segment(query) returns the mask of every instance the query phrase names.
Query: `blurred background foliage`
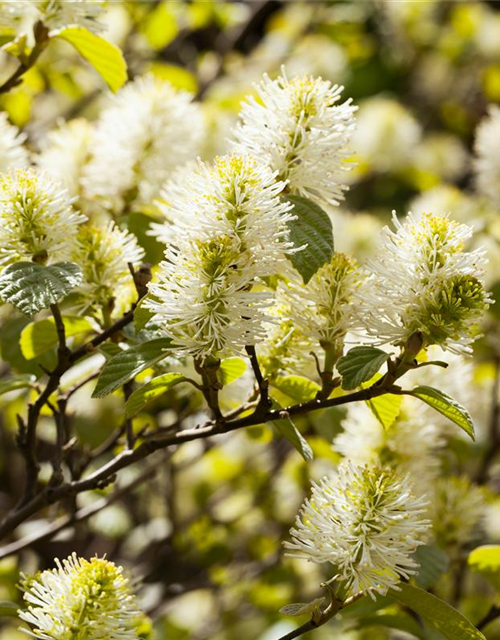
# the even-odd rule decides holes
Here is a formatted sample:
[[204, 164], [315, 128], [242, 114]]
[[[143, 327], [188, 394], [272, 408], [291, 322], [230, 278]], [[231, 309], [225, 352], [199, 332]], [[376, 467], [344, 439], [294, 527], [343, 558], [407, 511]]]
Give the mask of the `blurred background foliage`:
[[[265, 71], [273, 77], [284, 64], [288, 75], [311, 73], [345, 86], [344, 95], [360, 106], [354, 143], [356, 168], [346, 176], [351, 186], [344, 204], [332, 213], [337, 250], [352, 252], [362, 259], [370, 254], [379, 228], [389, 219], [392, 208], [402, 215], [408, 210], [450, 211], [460, 220], [475, 223], [479, 243], [488, 245], [491, 263], [489, 282], [494, 291], [500, 291], [500, 211], [475, 195], [471, 167], [475, 129], [491, 103], [500, 103], [500, 2], [379, 0], [350, 2], [251, 1], [108, 1], [106, 37], [123, 49], [131, 79], [149, 72], [202, 98], [207, 128], [203, 157], [226, 152], [228, 130], [235, 120], [241, 100]], [[115, 486], [81, 495], [69, 508], [97, 513], [16, 555], [0, 560], [0, 600], [20, 600], [16, 586], [20, 570], [32, 571], [74, 551], [79, 555], [106, 554], [132, 571], [144, 609], [154, 618], [157, 637], [172, 640], [273, 640], [297, 625], [277, 612], [284, 604], [316, 598], [324, 569], [283, 557], [282, 545], [312, 477], [323, 475], [340, 459], [329, 444], [341, 427], [343, 411], [332, 409], [296, 421], [314, 450], [315, 460], [308, 464], [267, 425], [215, 439], [185, 444], [173, 453], [158, 452], [143, 465], [122, 471]], [[32, 149], [61, 119], [96, 118], [105, 92], [101, 78], [64, 42], [53, 43], [18, 88], [0, 97], [0, 107], [26, 133]], [[499, 596], [485, 579], [464, 569], [463, 557], [469, 547], [486, 542], [500, 542], [500, 500], [495, 497], [500, 480], [500, 469], [493, 466], [486, 479], [487, 510], [462, 541], [443, 542], [453, 568], [434, 585], [435, 593], [449, 598], [477, 624]], [[477, 419], [478, 443], [469, 443], [455, 434], [443, 455], [443, 464], [457, 474], [472, 471], [493, 446], [487, 434], [498, 355], [497, 325], [500, 310], [497, 302], [486, 320], [489, 338], [478, 345], [474, 368], [467, 380], [457, 380], [455, 396], [468, 385], [468, 396], [463, 401]], [[411, 630], [412, 618], [386, 599], [359, 602], [356, 611], [315, 632], [317, 640], [333, 637], [344, 640], [403, 638], [403, 632], [391, 630], [391, 620]], [[122, 399], [90, 400], [88, 385], [73, 398], [74, 427], [81, 447], [81, 471], [93, 465], [84, 455], [104, 444], [122, 418]], [[7, 509], [24, 468], [15, 448], [16, 415], [25, 404], [26, 394], [16, 392], [0, 397], [3, 424], [0, 433], [0, 510]], [[55, 355], [50, 350], [35, 360], [25, 360], [18, 346], [24, 320], [3, 310], [0, 349], [3, 360], [17, 372], [38, 374], [40, 363], [50, 369]], [[159, 398], [140, 414], [133, 426], [166, 424], [178, 414], [201, 407], [201, 399], [189, 391], [174, 390]], [[162, 247], [146, 234], [148, 211], [129, 214], [126, 224], [138, 237], [152, 263], [158, 262]], [[42, 455], [46, 479], [50, 474], [52, 425], [41, 422]], [[224, 390], [224, 407], [235, 407], [248, 383], [245, 376]], [[19, 534], [25, 537], [59, 516], [55, 507], [45, 518], [24, 524]], [[0, 640], [15, 640], [25, 635], [3, 622]], [[500, 638], [500, 626], [488, 625], [488, 638]], [[448, 528], [460, 525], [461, 513], [457, 508]], [[11, 61], [4, 55], [0, 67], [7, 77]], [[104, 510], [97, 509], [103, 499], [110, 502]], [[428, 630], [424, 638], [439, 638]]]

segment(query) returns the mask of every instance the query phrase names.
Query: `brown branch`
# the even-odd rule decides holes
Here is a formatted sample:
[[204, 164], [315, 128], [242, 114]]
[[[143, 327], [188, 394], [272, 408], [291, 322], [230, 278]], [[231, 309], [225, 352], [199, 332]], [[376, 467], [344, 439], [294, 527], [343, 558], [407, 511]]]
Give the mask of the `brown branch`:
[[11, 533], [20, 524], [44, 508], [59, 501], [82, 492], [106, 486], [113, 481], [119, 471], [147, 457], [156, 451], [186, 442], [228, 433], [233, 431], [267, 422], [284, 419], [289, 416], [299, 415], [322, 409], [370, 399], [388, 393], [406, 393], [393, 387], [388, 388], [375, 385], [374, 386], [342, 396], [328, 399], [323, 401], [313, 400], [294, 405], [285, 409], [263, 411], [259, 408], [250, 415], [228, 422], [213, 421], [193, 428], [161, 436], [154, 434], [133, 450], [125, 450], [92, 474], [82, 479], [65, 483], [55, 488], [48, 487], [17, 510], [6, 517], [0, 527], [0, 539]]
[[251, 364], [257, 383], [260, 395], [259, 404], [262, 408], [267, 410], [271, 407], [272, 403], [269, 397], [269, 381], [265, 379], [260, 368], [256, 352], [255, 346], [251, 345], [246, 347], [246, 351], [250, 359]]
[[28, 56], [19, 59], [19, 65], [12, 74], [0, 87], [0, 94], [6, 93], [20, 84], [25, 73], [29, 71], [33, 67], [48, 44], [50, 39], [47, 27], [39, 20], [34, 26], [33, 30], [35, 39], [35, 45]]

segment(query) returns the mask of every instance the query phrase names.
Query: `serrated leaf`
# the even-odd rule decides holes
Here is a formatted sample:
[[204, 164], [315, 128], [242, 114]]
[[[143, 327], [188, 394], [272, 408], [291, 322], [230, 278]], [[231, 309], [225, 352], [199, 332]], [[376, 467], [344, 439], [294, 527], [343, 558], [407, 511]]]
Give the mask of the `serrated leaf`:
[[99, 347], [99, 351], [103, 354], [106, 360], [111, 360], [115, 356], [124, 351], [124, 349], [117, 344], [112, 342], [107, 343], [103, 344]]
[[386, 430], [390, 428], [399, 415], [401, 409], [403, 398], [402, 396], [388, 393], [365, 401], [374, 415], [380, 423]]
[[0, 395], [16, 390], [24, 388], [28, 388], [33, 386], [36, 380], [35, 376], [31, 374], [21, 374], [14, 377], [4, 380], [0, 381]]
[[450, 396], [440, 390], [427, 386], [418, 386], [411, 391], [411, 395], [415, 396], [442, 414], [460, 427], [475, 441], [475, 435], [473, 421], [468, 411], [463, 406]]
[[288, 256], [294, 267], [300, 274], [306, 284], [323, 265], [330, 262], [334, 252], [334, 245], [332, 223], [327, 213], [315, 203], [301, 196], [289, 195], [282, 199], [294, 205], [293, 213], [297, 218], [288, 222], [290, 240], [296, 248], [305, 247], [301, 250], [290, 254]]
[[125, 414], [126, 418], [130, 418], [134, 416], [151, 402], [162, 395], [167, 391], [176, 385], [185, 380], [185, 376], [178, 373], [168, 373], [157, 377], [133, 392], [130, 396], [125, 405]]
[[111, 393], [130, 380], [143, 370], [155, 364], [165, 358], [169, 354], [164, 351], [173, 347], [170, 338], [160, 338], [132, 347], [116, 355], [106, 362], [98, 379], [96, 387], [91, 397], [98, 398], [102, 398]]
[[227, 386], [241, 377], [247, 371], [247, 364], [242, 358], [236, 357], [231, 357], [221, 361], [221, 363], [217, 373], [219, 381], [223, 386]]
[[305, 402], [314, 399], [321, 388], [318, 384], [305, 377], [297, 375], [292, 375], [288, 376], [279, 376], [272, 381], [272, 385], [281, 392], [297, 402]]
[[0, 617], [16, 617], [18, 614], [19, 606], [12, 602], [4, 601], [0, 601]]
[[[58, 337], [54, 318], [48, 318], [31, 323], [24, 328], [21, 334], [20, 345], [23, 356], [28, 360], [34, 359], [45, 352], [58, 344]], [[73, 336], [91, 331], [92, 327], [88, 320], [84, 318], [67, 316], [63, 318], [66, 336], [68, 338]]]
[[390, 355], [382, 350], [371, 346], [359, 346], [351, 349], [347, 354], [340, 358], [337, 365], [337, 369], [342, 378], [342, 388], [346, 390], [350, 390], [354, 389], [373, 377], [379, 370], [382, 365], [390, 358]]
[[9, 302], [27, 316], [31, 316], [57, 302], [82, 282], [82, 273], [79, 266], [70, 262], [59, 263], [48, 266], [44, 266], [31, 262], [17, 262], [6, 267], [0, 275], [0, 295], [5, 302]]
[[286, 605], [278, 611], [284, 615], [293, 617], [311, 614], [319, 609], [319, 608], [326, 598], [323, 597], [319, 597], [308, 603], [294, 603]]
[[[310, 461], [314, 457], [313, 452], [306, 439], [302, 435], [293, 422], [289, 417], [284, 417], [283, 419], [271, 421], [271, 423], [280, 434], [291, 443], [293, 447], [301, 454], [305, 461]], [[273, 408], [280, 408], [276, 401], [273, 401]]]
[[404, 583], [399, 583], [400, 590], [391, 589], [390, 593], [398, 602], [411, 609], [439, 631], [449, 640], [486, 640], [485, 636], [466, 618], [449, 604], [433, 595], [417, 587]]
[[127, 80], [127, 64], [121, 51], [118, 47], [107, 40], [81, 27], [68, 27], [51, 34], [51, 36], [64, 40], [71, 44], [85, 60], [87, 60], [102, 77], [111, 90], [115, 92], [123, 86]]
[[413, 557], [419, 565], [418, 573], [415, 578], [419, 587], [426, 589], [434, 585], [439, 580], [442, 575], [448, 571], [449, 565], [448, 557], [445, 552], [434, 545], [423, 545], [418, 547]]

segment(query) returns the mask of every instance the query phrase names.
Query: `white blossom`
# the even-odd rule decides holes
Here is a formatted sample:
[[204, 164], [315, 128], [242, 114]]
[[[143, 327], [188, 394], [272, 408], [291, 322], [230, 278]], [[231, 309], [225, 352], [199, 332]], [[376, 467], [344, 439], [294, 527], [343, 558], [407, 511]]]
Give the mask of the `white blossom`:
[[416, 573], [418, 566], [412, 556], [431, 523], [423, 517], [427, 505], [423, 498], [416, 498], [412, 495], [409, 480], [389, 468], [363, 466], [357, 467], [345, 461], [334, 475], [323, 478], [319, 483], [313, 482], [311, 499], [306, 499], [297, 518], [296, 527], [291, 529], [292, 542], [285, 542], [285, 547], [291, 551], [290, 555], [318, 563], [330, 562], [335, 568], [335, 579], [343, 583], [348, 595], [364, 592], [374, 598], [375, 593], [385, 595], [390, 588], [396, 588], [400, 580]]
[[81, 195], [81, 182], [84, 170], [89, 158], [89, 147], [91, 139], [92, 126], [86, 119], [76, 119], [62, 124], [57, 129], [51, 130], [41, 142], [41, 151], [36, 159], [37, 165], [54, 179], [60, 181], [66, 188], [72, 197]]
[[320, 204], [338, 204], [345, 187], [342, 182], [342, 171], [348, 167], [345, 159], [348, 154], [347, 148], [354, 125], [354, 107], [349, 99], [339, 105], [343, 88], [321, 79], [308, 76], [297, 77], [290, 80], [284, 75], [273, 81], [266, 75], [257, 87], [258, 99], [251, 97], [243, 104], [240, 116], [240, 122], [235, 131], [234, 149], [240, 153], [251, 153], [267, 164], [273, 171], [277, 171], [281, 181], [288, 181], [288, 191], [316, 200]]
[[23, 576], [22, 583], [27, 608], [19, 611], [20, 618], [30, 625], [31, 630], [21, 630], [38, 640], [70, 640], [78, 636], [87, 640], [139, 640], [138, 629], [142, 615], [137, 607], [134, 595], [130, 592], [127, 579], [123, 577], [121, 568], [106, 559], [93, 558], [89, 561], [73, 555], [61, 562], [56, 559], [56, 568], [44, 571], [32, 577]]
[[477, 187], [480, 193], [488, 198], [497, 209], [500, 201], [500, 150], [499, 146], [500, 134], [500, 107], [492, 105], [490, 106], [488, 115], [480, 124], [476, 132], [475, 149], [476, 156], [474, 164]]
[[2, 8], [18, 26], [21, 33], [30, 30], [37, 21], [41, 21], [50, 31], [69, 26], [76, 26], [83, 27], [95, 33], [99, 33], [105, 29], [104, 25], [98, 21], [104, 11], [102, 0], [8, 0], [2, 4]]
[[11, 169], [18, 169], [27, 167], [29, 163], [28, 153], [23, 144], [26, 138], [25, 134], [21, 134], [16, 126], [9, 123], [6, 113], [0, 112], [0, 173], [4, 173]]
[[42, 262], [69, 259], [73, 248], [78, 227], [86, 218], [74, 211], [68, 193], [60, 184], [52, 181], [45, 175], [30, 169], [16, 171], [0, 175], [0, 264], [22, 260], [32, 260]]
[[441, 466], [437, 454], [443, 443], [440, 430], [431, 420], [428, 413], [420, 415], [412, 404], [405, 398], [399, 415], [390, 426], [384, 427], [365, 403], [355, 403], [348, 405], [346, 417], [342, 422], [342, 432], [336, 436], [333, 442], [333, 449], [355, 464], [385, 464], [390, 465], [401, 473], [407, 474], [416, 495], [429, 494]]
[[287, 222], [293, 217], [287, 204], [280, 202], [278, 196], [284, 186], [271, 171], [250, 157], [231, 156], [217, 159], [213, 168], [200, 163], [190, 183], [169, 201], [173, 216], [179, 220], [175, 246], [169, 246], [158, 274], [158, 283], [150, 286], [153, 298], [145, 304], [156, 313], [156, 320], [180, 349], [201, 357], [229, 352], [239, 352], [246, 344], [253, 344], [263, 337], [264, 310], [272, 301], [272, 293], [261, 286], [254, 290], [254, 284], [262, 285], [261, 277], [274, 274], [285, 261], [285, 253], [289, 250]]
[[150, 204], [159, 194], [160, 189], [176, 167], [196, 158], [203, 135], [203, 122], [199, 106], [193, 103], [190, 93], [176, 90], [167, 82], [155, 79], [151, 74], [131, 83], [110, 98], [111, 104], [105, 109], [97, 123], [90, 150], [92, 157], [85, 170], [84, 182], [87, 197], [99, 199], [116, 214], [130, 202], [137, 200], [142, 203]]
[[363, 327], [369, 335], [374, 337], [378, 344], [390, 343], [403, 346], [411, 336], [418, 332], [422, 334], [424, 347], [436, 344], [455, 353], [467, 353], [478, 332], [478, 323], [491, 301], [484, 287], [484, 269], [486, 261], [483, 250], [465, 251], [465, 244], [472, 234], [472, 229], [468, 225], [458, 223], [445, 216], [426, 214], [415, 216], [410, 213], [403, 224], [393, 213], [394, 232], [386, 226], [382, 233], [382, 240], [377, 257], [368, 262], [368, 270], [371, 274], [364, 286], [360, 288], [358, 296], [364, 317]]
[[73, 261], [81, 267], [83, 274], [83, 281], [78, 290], [81, 296], [83, 308], [100, 308], [104, 314], [114, 311], [118, 313], [126, 311], [136, 296], [132, 278], [129, 270], [128, 263], [136, 264], [141, 261], [144, 256], [144, 251], [137, 243], [136, 237], [132, 234], [119, 229], [112, 221], [106, 225], [98, 227], [91, 225], [82, 226], [78, 235], [73, 255]]

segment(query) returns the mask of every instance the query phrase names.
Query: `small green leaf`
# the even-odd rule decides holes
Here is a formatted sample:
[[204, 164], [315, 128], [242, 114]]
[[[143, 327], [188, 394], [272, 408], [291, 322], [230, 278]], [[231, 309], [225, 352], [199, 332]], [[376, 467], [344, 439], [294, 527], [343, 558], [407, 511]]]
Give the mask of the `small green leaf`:
[[173, 347], [170, 338], [159, 338], [130, 348], [114, 356], [105, 363], [97, 382], [96, 388], [91, 396], [95, 398], [102, 398], [114, 391], [137, 375], [138, 373], [164, 359], [168, 354], [165, 350]]
[[346, 390], [350, 390], [354, 389], [373, 377], [379, 370], [382, 365], [390, 358], [390, 355], [382, 350], [371, 346], [359, 346], [351, 349], [347, 354], [340, 358], [337, 365], [337, 369], [342, 377], [342, 388]]
[[111, 90], [115, 92], [123, 86], [127, 80], [127, 64], [120, 49], [109, 41], [81, 27], [67, 27], [50, 35], [66, 41], [72, 45], [84, 59], [88, 61], [101, 76], [107, 84]]
[[134, 416], [151, 402], [162, 395], [174, 386], [185, 380], [185, 376], [178, 373], [167, 373], [153, 379], [149, 382], [132, 393], [125, 405], [125, 414], [126, 418], [130, 418]]
[[18, 615], [19, 606], [12, 602], [4, 601], [0, 601], [0, 617], [14, 617]]
[[400, 590], [393, 589], [389, 592], [398, 602], [414, 611], [445, 636], [449, 640], [486, 640], [485, 636], [466, 618], [449, 604], [433, 595], [417, 587], [401, 582], [398, 586]]
[[403, 398], [401, 395], [390, 394], [388, 393], [381, 396], [376, 397], [366, 401], [367, 404], [377, 419], [386, 430], [390, 428], [400, 414]]
[[247, 363], [241, 358], [235, 357], [231, 357], [221, 361], [221, 363], [217, 373], [219, 381], [223, 386], [227, 386], [241, 377], [247, 371]]
[[272, 381], [272, 385], [282, 393], [286, 395], [296, 402], [305, 402], [314, 399], [321, 388], [318, 384], [305, 377], [297, 375], [291, 375], [289, 376], [279, 376]]
[[136, 332], [139, 332], [145, 328], [148, 323], [153, 317], [155, 314], [144, 306], [144, 302], [149, 298], [150, 298], [150, 294], [147, 295], [141, 299], [134, 311], [134, 325]]
[[320, 606], [324, 602], [325, 598], [323, 597], [319, 597], [308, 603], [294, 603], [286, 605], [278, 611], [284, 615], [294, 617], [311, 614], [319, 610]]
[[440, 390], [427, 386], [418, 386], [411, 391], [411, 395], [415, 396], [448, 418], [460, 427], [474, 440], [475, 436], [473, 421], [468, 411], [453, 398]]
[[448, 557], [444, 551], [433, 545], [423, 545], [418, 547], [413, 557], [419, 565], [418, 573], [415, 580], [419, 587], [426, 589], [434, 585], [444, 573], [448, 572], [449, 564]]
[[283, 198], [286, 202], [290, 202], [295, 206], [292, 212], [297, 218], [288, 222], [290, 240], [296, 249], [305, 247], [301, 250], [290, 254], [288, 256], [294, 267], [300, 274], [306, 284], [323, 265], [330, 262], [334, 252], [334, 244], [331, 220], [326, 212], [315, 203], [303, 197], [295, 195], [290, 195]]
[[473, 550], [469, 555], [468, 560], [468, 564], [471, 570], [482, 575], [498, 590], [500, 590], [500, 545], [483, 545]]
[[[280, 434], [282, 436], [289, 441], [296, 450], [301, 454], [305, 461], [308, 461], [312, 460], [314, 456], [311, 448], [296, 426], [287, 414], [286, 416], [279, 420], [272, 421], [271, 423]], [[280, 408], [277, 402], [273, 400], [273, 408]]]
[[80, 284], [82, 279], [82, 273], [79, 266], [70, 262], [59, 263], [48, 266], [44, 266], [31, 262], [17, 262], [6, 267], [0, 275], [0, 295], [5, 302], [9, 302], [27, 316], [31, 316], [57, 302], [74, 288]]
[[123, 352], [125, 350], [117, 344], [112, 342], [109, 342], [104, 344], [100, 345], [99, 350], [104, 356], [106, 360], [111, 360], [115, 356]]
[[25, 388], [33, 387], [36, 380], [35, 376], [31, 374], [21, 374], [14, 377], [4, 380], [0, 381], [0, 396], [11, 391], [20, 389]]
[[[58, 337], [54, 318], [48, 318], [31, 323], [24, 328], [21, 334], [20, 345], [23, 356], [28, 360], [34, 359], [45, 352], [58, 344]], [[66, 336], [68, 338], [80, 334], [92, 331], [92, 326], [86, 318], [68, 316], [63, 318]]]

